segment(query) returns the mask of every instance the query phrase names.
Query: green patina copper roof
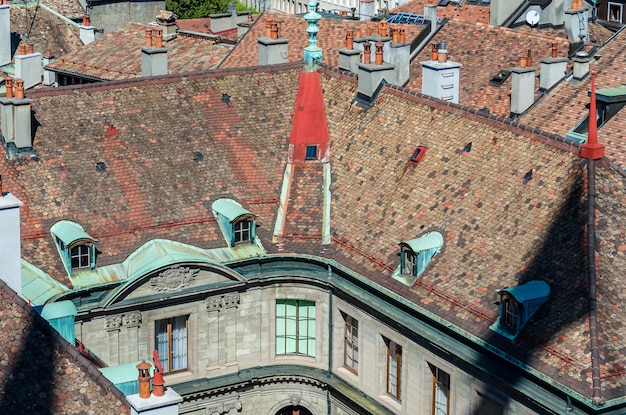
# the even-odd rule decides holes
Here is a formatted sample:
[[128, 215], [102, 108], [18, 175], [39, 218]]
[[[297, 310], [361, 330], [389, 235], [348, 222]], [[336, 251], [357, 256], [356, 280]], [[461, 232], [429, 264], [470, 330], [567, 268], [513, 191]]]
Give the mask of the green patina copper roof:
[[50, 232], [55, 236], [61, 240], [66, 246], [69, 245], [75, 241], [87, 239], [95, 242], [96, 240], [86, 233], [82, 227], [83, 226], [71, 221], [64, 220], [57, 222], [51, 227]]
[[148, 242], [136, 250], [122, 263], [74, 273], [69, 277], [74, 287], [79, 289], [104, 285], [113, 283], [133, 280], [153, 271], [172, 264], [181, 263], [206, 263], [217, 264], [242, 259], [257, 257], [266, 253], [263, 247], [256, 244], [243, 244], [232, 247], [207, 250], [175, 241], [160, 239], [156, 239]]
[[606, 102], [622, 101], [626, 100], [626, 85], [622, 85], [615, 88], [610, 88], [600, 89], [596, 90], [597, 99]]
[[[140, 360], [135, 362], [113, 366], [106, 367], [98, 369], [105, 377], [115, 385], [138, 380], [138, 370], [136, 366], [141, 362]], [[154, 372], [154, 365], [149, 369], [151, 377]]]
[[34, 306], [44, 305], [50, 299], [69, 290], [69, 288], [55, 280], [35, 266], [24, 260], [22, 260], [21, 274], [22, 278], [22, 296]]
[[548, 284], [544, 281], [538, 280], [534, 280], [536, 281], [531, 281], [522, 285], [514, 287], [501, 290], [499, 291], [505, 292], [509, 294], [514, 297], [516, 301], [520, 303], [524, 303], [528, 301], [543, 298], [547, 298], [550, 293], [550, 289]]
[[75, 306], [70, 300], [65, 300], [44, 305], [40, 313], [43, 318], [49, 321], [55, 319], [72, 316], [76, 316], [78, 314]]
[[235, 221], [238, 218], [245, 215], [250, 215], [256, 217], [251, 212], [244, 208], [237, 202], [231, 199], [225, 198], [221, 198], [212, 203], [212, 208], [213, 212], [223, 216], [231, 222]]
[[432, 231], [434, 232], [429, 232], [418, 238], [406, 241], [400, 243], [408, 246], [415, 252], [419, 252], [425, 250], [433, 249], [442, 247], [444, 242], [443, 237], [440, 232]]

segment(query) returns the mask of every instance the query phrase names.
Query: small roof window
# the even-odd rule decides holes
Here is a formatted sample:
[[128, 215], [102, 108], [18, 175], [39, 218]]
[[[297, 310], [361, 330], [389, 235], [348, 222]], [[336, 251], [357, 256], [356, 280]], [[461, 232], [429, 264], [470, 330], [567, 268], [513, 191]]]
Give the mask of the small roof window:
[[432, 231], [425, 234], [418, 238], [398, 243], [400, 246], [400, 263], [393, 275], [394, 278], [410, 286], [420, 277], [428, 266], [435, 255], [440, 252], [443, 247], [444, 239], [441, 233], [436, 231]]
[[212, 203], [212, 208], [214, 215], [218, 220], [222, 231], [229, 246], [234, 246], [241, 243], [249, 243], [254, 241], [256, 236], [256, 216], [246, 209], [239, 203], [229, 198], [221, 198]]
[[499, 316], [495, 323], [490, 326], [491, 329], [514, 341], [517, 336], [543, 303], [547, 301], [550, 293], [549, 285], [545, 281], [535, 280], [519, 286], [497, 290], [497, 292], [500, 296], [499, 307]]
[[97, 240], [86, 233], [81, 225], [71, 221], [64, 220], [56, 223], [51, 227], [50, 231], [59, 252], [65, 268], [69, 275], [73, 272], [82, 269], [91, 269], [95, 268], [96, 253], [95, 246]]
[[422, 146], [418, 146], [413, 152], [412, 156], [410, 157], [409, 162], [417, 165], [418, 164], [422, 161], [426, 153], [427, 149], [426, 147]]

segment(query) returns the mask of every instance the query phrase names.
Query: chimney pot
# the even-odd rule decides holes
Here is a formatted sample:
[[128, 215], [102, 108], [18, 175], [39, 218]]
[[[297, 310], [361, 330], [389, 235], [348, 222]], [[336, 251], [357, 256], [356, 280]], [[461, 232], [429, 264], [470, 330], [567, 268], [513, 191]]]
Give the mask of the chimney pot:
[[28, 54], [33, 54], [34, 52], [34, 45], [32, 41], [28, 41], [30, 42], [27, 42]]
[[146, 29], [145, 32], [145, 46], [147, 47], [151, 47], [152, 45], [152, 29]]
[[383, 62], [383, 45], [382, 41], [379, 40], [375, 45], [376, 46], [375, 59], [375, 64], [380, 66]]
[[278, 37], [278, 25], [276, 22], [272, 22], [271, 27], [271, 31], [270, 35], [271, 39], [277, 39]]
[[380, 28], [377, 24], [375, 27], [374, 25], [374, 33], [375, 35], [379, 35], [382, 36], [382, 34], [380, 30]]
[[247, 21], [249, 22], [253, 22], [253, 18], [251, 13], [249, 13], [247, 17]]
[[24, 97], [24, 81], [20, 79], [16, 78], [14, 79], [15, 89], [15, 97], [18, 99], [23, 99]]
[[556, 58], [558, 54], [558, 47], [556, 42], [552, 42], [551, 45], [551, 56], [552, 58]]
[[438, 55], [439, 43], [435, 43], [437, 42], [431, 44], [431, 60], [436, 61], [438, 60]]
[[3, 197], [4, 196], [2, 184], [2, 177], [0, 174], [0, 197]]
[[150, 397], [150, 378], [151, 378], [149, 370], [151, 368], [151, 364], [147, 363], [144, 359], [143, 361], [136, 366], [139, 372], [138, 381], [139, 379], [139, 394], [140, 398], [146, 399]]
[[363, 45], [364, 49], [363, 56], [363, 63], [366, 64], [371, 64], [371, 44], [369, 41], [365, 41]]
[[90, 23], [90, 19], [89, 15], [83, 15], [82, 26], [83, 26], [87, 27], [91, 25]]
[[392, 42], [397, 43], [398, 41], [398, 29], [396, 25], [392, 25], [390, 29], [391, 32]]
[[161, 28], [155, 28], [152, 30], [152, 34], [154, 39], [154, 46], [158, 48], [162, 48], [163, 46], [163, 33]]
[[266, 37], [271, 38], [272, 36], [272, 27], [273, 19], [270, 17], [269, 16], [266, 20], [265, 26], [266, 28]]
[[532, 65], [532, 50], [530, 49], [528, 49], [527, 54], [527, 58], [526, 63], [528, 67], [531, 67]]
[[365, 36], [371, 36], [371, 29], [369, 25], [366, 25], [365, 32]]
[[406, 28], [400, 28], [399, 31], [399, 42], [401, 43], [405, 43]]
[[520, 58], [520, 62], [519, 64], [520, 68], [524, 68], [527, 67], [527, 60], [526, 56], [521, 56]]
[[5, 81], [6, 93], [6, 98], [10, 99], [13, 98], [13, 78], [9, 77], [7, 77]]
[[348, 30], [346, 36], [346, 49], [353, 49], [354, 33], [354, 31], [352, 30]]
[[355, 38], [361, 38], [361, 30], [358, 26], [355, 31]]
[[20, 53], [18, 54], [22, 55], [26, 55], [26, 44], [23, 42], [21, 42], [20, 45]]
[[386, 20], [382, 20], [380, 24], [380, 35], [384, 37], [387, 37], [388, 35], [388, 24]]

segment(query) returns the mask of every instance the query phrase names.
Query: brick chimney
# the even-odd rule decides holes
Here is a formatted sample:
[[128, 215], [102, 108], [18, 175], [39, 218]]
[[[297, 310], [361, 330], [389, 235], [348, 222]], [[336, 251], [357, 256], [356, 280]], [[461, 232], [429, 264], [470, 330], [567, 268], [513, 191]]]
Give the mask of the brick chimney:
[[43, 63], [44, 69], [43, 84], [49, 86], [56, 86], [56, 72], [47, 69], [47, 66], [53, 63], [55, 59], [54, 54], [53, 56], [51, 52], [48, 48], [43, 56]]
[[567, 67], [568, 59], [567, 57], [558, 57], [558, 46], [556, 42], [552, 42], [551, 56], [540, 60], [540, 89], [544, 90], [548, 90], [564, 78]]
[[[437, 52], [437, 60], [433, 59], [427, 61], [419, 62], [422, 66], [422, 93], [431, 96], [447, 101], [455, 103], [459, 103], [460, 68], [462, 64], [449, 60], [446, 41], [442, 41], [439, 45]], [[436, 55], [432, 53], [432, 59]]]
[[[179, 404], [183, 401], [182, 397], [171, 388], [163, 388], [162, 377], [158, 378], [155, 372], [155, 380], [157, 384], [153, 393], [150, 392], [150, 382], [151, 378], [150, 373], [151, 364], [144, 360], [136, 366], [139, 372], [138, 380], [139, 382], [139, 393], [127, 396], [127, 399], [131, 406], [131, 415], [178, 415], [179, 411]], [[157, 357], [155, 364], [161, 365]], [[161, 367], [161, 373], [163, 368]]]
[[15, 63], [15, 78], [23, 79], [23, 85], [24, 89], [28, 89], [42, 82], [41, 72], [42, 70], [42, 57], [40, 52], [34, 52], [32, 41], [25, 45], [23, 41], [20, 45], [19, 54], [14, 55]]
[[[23, 80], [17, 78], [9, 79], [8, 77], [7, 82], [6, 96], [0, 99], [0, 112], [2, 127], [3, 144], [8, 158], [16, 158], [31, 153], [32, 149], [31, 112], [30, 105], [32, 100], [24, 97], [24, 84]], [[12, 89], [10, 84], [14, 84]]]
[[0, 66], [2, 66], [11, 63], [11, 39], [10, 16], [10, 6], [1, 3], [0, 8]]
[[144, 34], [145, 38], [145, 45], [142, 49], [142, 77], [154, 76], [167, 75], [168, 71], [167, 48], [163, 47], [163, 33], [161, 28], [154, 28], [152, 29], [146, 29]]
[[83, 15], [82, 24], [78, 27], [80, 27], [80, 39], [84, 45], [94, 42], [96, 39], [96, 28], [91, 25], [90, 18], [88, 15]]
[[2, 176], [0, 176], [0, 265], [0, 279], [4, 282], [20, 296], [22, 292], [21, 267], [20, 216], [20, 208], [23, 204], [20, 200], [6, 190], [6, 186], [3, 185]]
[[511, 91], [511, 99], [510, 110], [512, 114], [522, 114], [534, 103], [535, 85], [535, 75], [536, 67], [530, 66], [529, 63], [532, 64], [529, 51], [528, 55], [520, 58], [520, 66], [512, 68], [511, 73], [512, 84]]
[[258, 38], [258, 65], [269, 65], [289, 62], [288, 61], [288, 40], [280, 36], [280, 22], [272, 20], [270, 16], [266, 20], [266, 36]]

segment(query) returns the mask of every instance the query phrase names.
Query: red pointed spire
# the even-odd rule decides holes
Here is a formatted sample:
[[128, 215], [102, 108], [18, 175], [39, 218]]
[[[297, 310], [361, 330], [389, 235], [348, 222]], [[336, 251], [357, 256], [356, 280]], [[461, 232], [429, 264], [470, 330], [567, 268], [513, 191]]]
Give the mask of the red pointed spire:
[[582, 145], [580, 149], [580, 155], [584, 158], [596, 160], [602, 158], [604, 154], [604, 147], [598, 143], [597, 132], [597, 116], [596, 105], [595, 82], [596, 71], [591, 71], [591, 95], [589, 116], [588, 129], [588, 137], [587, 142]]

